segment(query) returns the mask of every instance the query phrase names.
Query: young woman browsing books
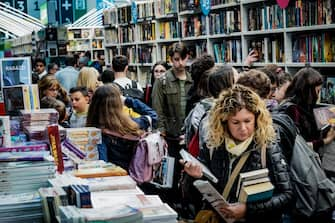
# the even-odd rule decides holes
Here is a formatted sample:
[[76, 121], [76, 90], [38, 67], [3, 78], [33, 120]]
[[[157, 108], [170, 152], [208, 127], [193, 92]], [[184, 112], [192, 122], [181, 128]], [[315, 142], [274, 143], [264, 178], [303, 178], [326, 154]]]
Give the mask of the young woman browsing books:
[[[220, 207], [221, 214], [227, 218], [235, 219], [236, 222], [244, 220], [247, 222], [281, 222], [281, 216], [285, 208], [288, 208], [293, 196], [287, 165], [281, 152], [281, 148], [275, 143], [275, 132], [272, 126], [272, 119], [262, 99], [255, 93], [248, 88], [236, 84], [232, 89], [223, 91], [210, 112], [208, 122], [208, 132], [206, 144], [200, 153], [199, 158], [213, 173], [219, 180], [215, 187], [221, 193], [225, 190], [225, 198], [231, 205], [224, 206]], [[274, 187], [273, 193], [272, 197], [262, 200], [252, 202], [240, 203], [237, 191], [239, 178], [238, 174], [234, 181], [229, 180], [238, 163], [242, 163], [239, 173], [247, 172], [263, 168], [262, 161], [265, 162], [269, 172], [269, 178]], [[203, 176], [201, 166], [189, 161], [183, 166], [186, 173], [195, 178], [200, 178]], [[227, 190], [226, 186], [228, 181], [232, 182], [232, 188]], [[184, 159], [179, 161], [184, 164]], [[241, 161], [246, 158], [245, 163]], [[262, 154], [266, 157], [261, 158]], [[262, 148], [265, 153], [261, 152]]]
[[[106, 150], [104, 154], [100, 150], [99, 153], [100, 159], [104, 159], [120, 166], [126, 170], [128, 170], [129, 164], [133, 156], [135, 147], [140, 137], [150, 125], [150, 119], [152, 122], [153, 127], [157, 121], [157, 113], [139, 100], [128, 97], [124, 97], [122, 96], [118, 86], [114, 84], [107, 84], [97, 88], [93, 95], [92, 100], [89, 106], [86, 125], [89, 127], [96, 127], [102, 129], [102, 143]], [[124, 111], [124, 106], [131, 108], [141, 116], [137, 118], [131, 118], [129, 114]]]

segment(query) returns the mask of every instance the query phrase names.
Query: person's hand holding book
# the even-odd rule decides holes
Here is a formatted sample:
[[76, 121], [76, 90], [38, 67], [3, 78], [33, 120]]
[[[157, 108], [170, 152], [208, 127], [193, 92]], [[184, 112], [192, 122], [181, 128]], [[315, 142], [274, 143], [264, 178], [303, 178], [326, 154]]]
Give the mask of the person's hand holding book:
[[195, 178], [201, 178], [203, 175], [202, 171], [202, 167], [194, 162], [190, 161], [186, 161], [182, 159], [179, 160], [179, 161], [184, 167], [184, 171], [189, 175]]
[[246, 204], [240, 203], [236, 203], [229, 205], [221, 206], [220, 210], [224, 215], [225, 216], [229, 219], [233, 219], [236, 221], [243, 219], [245, 217], [247, 208]]
[[331, 127], [327, 133], [326, 137], [323, 139], [325, 145], [327, 145], [331, 143], [335, 138], [335, 130], [333, 126], [331, 126]]

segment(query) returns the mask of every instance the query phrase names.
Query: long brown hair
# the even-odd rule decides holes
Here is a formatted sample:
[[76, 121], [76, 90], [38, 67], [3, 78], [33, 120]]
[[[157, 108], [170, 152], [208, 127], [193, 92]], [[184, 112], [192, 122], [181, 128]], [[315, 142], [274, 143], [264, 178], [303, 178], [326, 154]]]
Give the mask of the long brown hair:
[[114, 131], [122, 135], [129, 135], [141, 136], [142, 132], [139, 127], [138, 124], [131, 119], [128, 114], [123, 111], [123, 103], [121, 100], [121, 93], [117, 85], [111, 83], [101, 86], [97, 88], [93, 95], [91, 102], [89, 106], [87, 118], [87, 122], [86, 126], [99, 128]]

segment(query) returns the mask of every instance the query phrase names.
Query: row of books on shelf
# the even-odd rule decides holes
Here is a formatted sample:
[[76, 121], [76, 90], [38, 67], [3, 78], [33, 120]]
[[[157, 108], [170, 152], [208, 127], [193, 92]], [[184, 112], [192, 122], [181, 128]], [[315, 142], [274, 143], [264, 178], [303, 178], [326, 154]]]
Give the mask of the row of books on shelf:
[[168, 14], [175, 13], [177, 12], [177, 9], [176, 0], [159, 0], [155, 1], [156, 5], [155, 4], [156, 11], [156, 15], [157, 17], [164, 16]]
[[241, 18], [240, 11], [235, 8], [234, 9], [217, 12], [214, 12], [209, 15], [209, 32], [211, 35], [215, 34], [219, 34], [236, 32], [240, 32], [241, 30], [241, 22], [240, 24]]
[[293, 27], [308, 26], [317, 25], [330, 24], [335, 23], [335, 5], [334, 1], [330, 0], [305, 1], [301, 0], [295, 0], [293, 4], [286, 8], [286, 27]]
[[146, 41], [155, 40], [156, 38], [156, 27], [155, 23], [142, 23], [137, 25], [137, 31], [138, 39], [141, 41]]
[[159, 38], [162, 39], [167, 39], [179, 38], [180, 36], [180, 23], [175, 20], [176, 21], [169, 21], [161, 22], [159, 25]]
[[182, 30], [182, 37], [195, 37], [203, 35], [206, 35], [206, 17], [202, 15], [193, 15], [188, 17], [182, 18], [181, 22]]
[[216, 63], [226, 63], [235, 62], [239, 63], [242, 61], [241, 46], [241, 41], [239, 40], [229, 40], [221, 43], [214, 43], [213, 45], [214, 55], [214, 59]]
[[248, 18], [248, 31], [260, 30], [277, 29], [282, 28], [284, 27], [283, 20], [283, 9], [280, 8], [279, 5], [273, 5], [271, 6], [267, 6], [252, 8], [248, 8], [247, 12]]
[[326, 32], [324, 33], [295, 36], [294, 40], [292, 43], [293, 48], [292, 62], [335, 62], [335, 40], [334, 33]]
[[154, 17], [155, 14], [154, 1], [150, 1], [142, 4], [137, 4], [136, 6], [137, 12], [137, 16], [138, 20], [142, 19], [143, 18]]

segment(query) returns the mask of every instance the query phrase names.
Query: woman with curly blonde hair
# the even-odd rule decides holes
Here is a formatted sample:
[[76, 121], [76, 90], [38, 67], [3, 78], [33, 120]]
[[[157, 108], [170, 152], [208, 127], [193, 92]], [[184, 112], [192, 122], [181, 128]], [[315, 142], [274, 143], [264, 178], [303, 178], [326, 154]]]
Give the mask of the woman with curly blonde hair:
[[[275, 132], [272, 126], [272, 120], [269, 111], [267, 110], [264, 102], [258, 95], [248, 88], [240, 85], [236, 85], [231, 88], [222, 92], [210, 112], [209, 117], [207, 141], [207, 145], [201, 150], [198, 158], [207, 166], [218, 179], [218, 183], [214, 185], [221, 194], [237, 164], [241, 159], [247, 157], [239, 173], [247, 172], [264, 168], [261, 161], [266, 161], [266, 167], [269, 171], [269, 178], [274, 187], [273, 195], [269, 198], [245, 203], [239, 202], [238, 191], [238, 177], [236, 177], [229, 192], [226, 196], [227, 201], [233, 205], [219, 207], [221, 214], [227, 218], [231, 218], [238, 222], [281, 222], [281, 218], [284, 209], [289, 207], [291, 201], [293, 196], [292, 189], [288, 172], [288, 167], [281, 152], [281, 149], [275, 139]], [[203, 176], [201, 166], [193, 162], [179, 161], [184, 164], [184, 171], [194, 178], [200, 178]], [[261, 158], [264, 153], [265, 159]]]

